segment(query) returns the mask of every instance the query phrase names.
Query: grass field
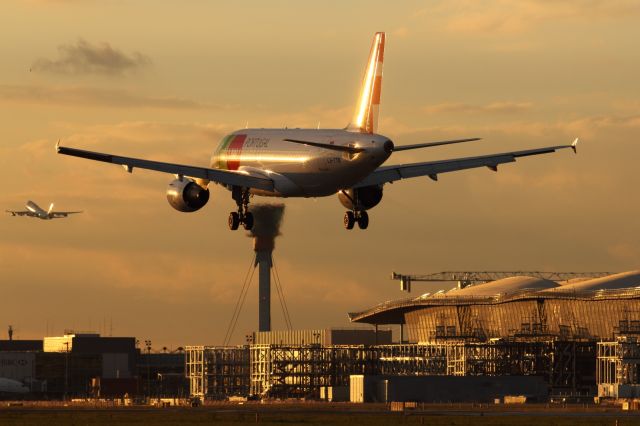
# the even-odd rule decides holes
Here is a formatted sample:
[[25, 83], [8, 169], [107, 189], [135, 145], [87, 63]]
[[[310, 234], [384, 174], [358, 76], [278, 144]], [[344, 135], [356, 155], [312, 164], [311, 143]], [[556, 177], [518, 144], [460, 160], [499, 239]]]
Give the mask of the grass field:
[[271, 408], [260, 410], [260, 407], [248, 407], [236, 410], [224, 410], [202, 407], [194, 409], [174, 408], [157, 409], [137, 408], [90, 409], [84, 408], [11, 408], [0, 409], [0, 426], [71, 425], [161, 425], [165, 426], [182, 425], [253, 425], [257, 424], [270, 425], [357, 425], [369, 426], [403, 424], [412, 425], [461, 425], [536, 425], [615, 426], [640, 425], [640, 416], [633, 413], [613, 412], [565, 411], [561, 412], [540, 410], [528, 411], [490, 411], [470, 410], [460, 411], [432, 410], [418, 411], [405, 414], [386, 411], [321, 410], [311, 409]]

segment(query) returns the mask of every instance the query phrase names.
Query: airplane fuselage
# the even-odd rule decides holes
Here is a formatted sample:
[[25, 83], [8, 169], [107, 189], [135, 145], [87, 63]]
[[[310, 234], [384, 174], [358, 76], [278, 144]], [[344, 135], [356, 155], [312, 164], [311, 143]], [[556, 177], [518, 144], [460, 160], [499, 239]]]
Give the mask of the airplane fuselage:
[[50, 214], [46, 211], [40, 207], [34, 202], [29, 200], [25, 206], [27, 210], [31, 212], [35, 216], [41, 219], [48, 220], [52, 218]]
[[5, 210], [13, 216], [24, 216], [38, 218], [44, 220], [49, 220], [57, 218], [61, 218], [66, 217], [70, 214], [81, 213], [81, 211], [53, 211], [53, 203], [51, 203], [48, 210], [44, 210], [34, 202], [29, 200], [25, 206], [26, 210], [21, 211], [11, 210]]
[[498, 165], [515, 162], [516, 158], [549, 153], [566, 148], [576, 150], [577, 138], [572, 145], [553, 146], [469, 157], [381, 166], [395, 152], [475, 141], [480, 138], [453, 139], [396, 146], [390, 139], [377, 133], [381, 94], [385, 41], [385, 33], [377, 32], [374, 36], [354, 112], [347, 126], [342, 129], [244, 129], [235, 131], [223, 138], [213, 153], [209, 167], [205, 167], [135, 158], [56, 145], [56, 151], [61, 154], [121, 165], [130, 174], [134, 169], [146, 169], [170, 174], [176, 177], [168, 185], [166, 195], [169, 205], [181, 212], [195, 212], [206, 205], [210, 198], [209, 183], [216, 183], [229, 189], [238, 210], [230, 212], [228, 219], [229, 228], [236, 231], [241, 224], [247, 231], [253, 228], [254, 218], [249, 206], [252, 195], [283, 197], [323, 197], [338, 193], [338, 200], [347, 209], [342, 219], [345, 229], [353, 229], [356, 222], [361, 230], [369, 227], [368, 211], [378, 205], [383, 198], [383, 185], [408, 178], [427, 177], [435, 181], [440, 174], [482, 167], [497, 171]]
[[[217, 169], [242, 171], [251, 175], [268, 177], [274, 181], [275, 191], [252, 189], [251, 193], [256, 195], [286, 197], [313, 197], [333, 195], [340, 190], [349, 188], [362, 180], [389, 158], [393, 146], [389, 138], [381, 135], [358, 133], [340, 129], [241, 129], [224, 137], [211, 158], [211, 167]], [[312, 141], [329, 145], [367, 148], [363, 152], [355, 154], [290, 142], [285, 139]]]

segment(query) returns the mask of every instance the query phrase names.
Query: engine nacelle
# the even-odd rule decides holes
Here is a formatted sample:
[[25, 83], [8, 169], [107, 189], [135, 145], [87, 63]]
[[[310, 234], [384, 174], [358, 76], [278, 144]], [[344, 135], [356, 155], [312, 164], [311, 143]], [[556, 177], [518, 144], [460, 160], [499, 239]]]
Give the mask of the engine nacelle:
[[209, 190], [202, 187], [192, 180], [184, 178], [182, 180], [178, 179], [175, 180], [170, 183], [166, 193], [167, 199], [170, 205], [175, 209], [182, 212], [194, 212], [205, 206], [209, 199]]
[[342, 205], [349, 210], [367, 210], [373, 208], [381, 201], [383, 194], [383, 188], [379, 185], [375, 185], [354, 189], [350, 189], [338, 192], [338, 197]]

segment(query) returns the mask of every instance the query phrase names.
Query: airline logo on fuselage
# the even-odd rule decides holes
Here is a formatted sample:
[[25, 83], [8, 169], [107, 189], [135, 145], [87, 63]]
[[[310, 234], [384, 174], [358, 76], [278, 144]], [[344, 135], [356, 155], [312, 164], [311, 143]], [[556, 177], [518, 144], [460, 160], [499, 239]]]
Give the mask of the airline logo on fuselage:
[[270, 139], [263, 137], [250, 137], [246, 134], [232, 134], [225, 137], [222, 142], [215, 155], [217, 167], [221, 169], [232, 170], [239, 170], [243, 149], [247, 150], [252, 149], [261, 149], [268, 148]]
[[240, 158], [242, 151], [247, 135], [245, 134], [240, 134], [234, 136], [230, 142], [226, 151], [226, 155], [227, 159], [226, 163], [228, 170], [238, 170], [240, 163]]

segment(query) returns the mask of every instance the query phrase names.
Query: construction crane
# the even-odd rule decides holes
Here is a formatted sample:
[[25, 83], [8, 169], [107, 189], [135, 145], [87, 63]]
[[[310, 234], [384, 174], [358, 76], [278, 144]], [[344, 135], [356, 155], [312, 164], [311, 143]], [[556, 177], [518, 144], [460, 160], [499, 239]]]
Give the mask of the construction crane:
[[445, 271], [421, 275], [408, 275], [392, 272], [392, 279], [400, 281], [400, 291], [411, 292], [411, 283], [415, 281], [422, 282], [447, 282], [454, 281], [458, 283], [458, 288], [463, 288], [471, 284], [484, 283], [514, 276], [527, 276], [555, 281], [564, 281], [577, 278], [597, 278], [614, 274], [611, 272], [555, 272], [533, 271]]

